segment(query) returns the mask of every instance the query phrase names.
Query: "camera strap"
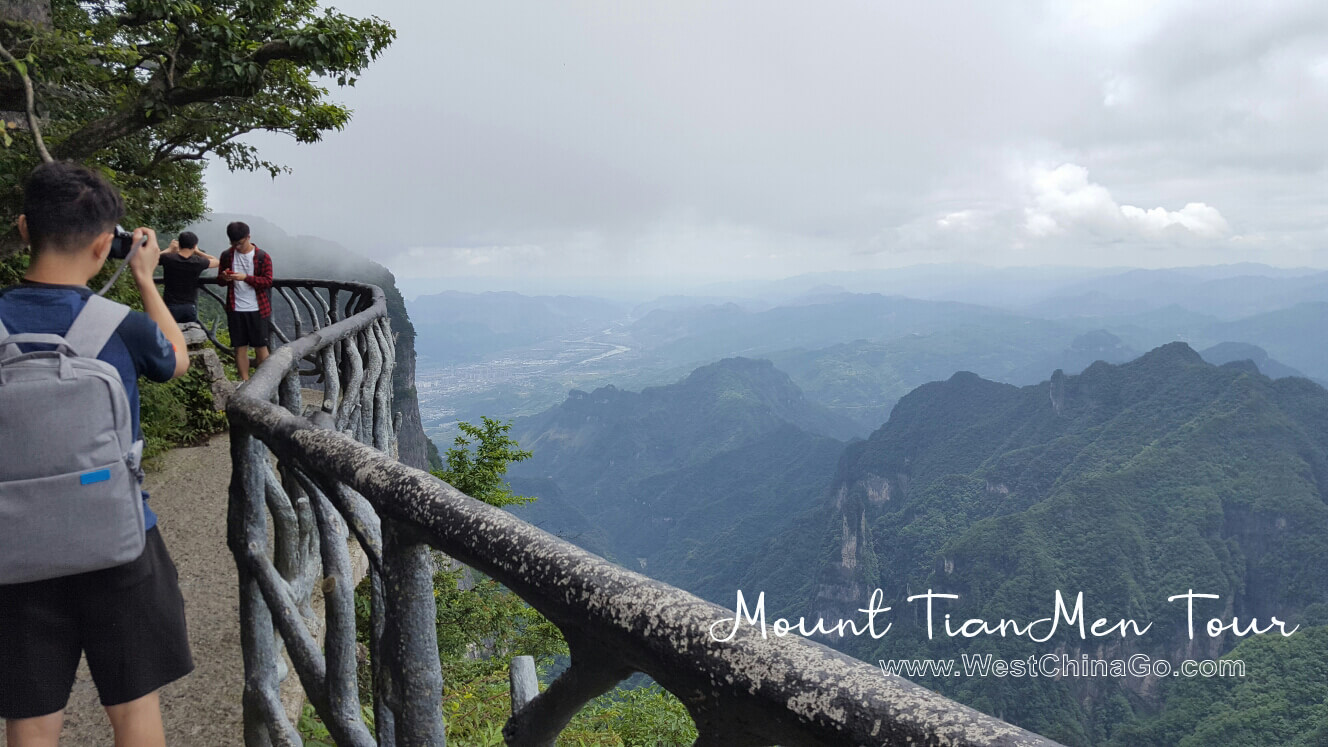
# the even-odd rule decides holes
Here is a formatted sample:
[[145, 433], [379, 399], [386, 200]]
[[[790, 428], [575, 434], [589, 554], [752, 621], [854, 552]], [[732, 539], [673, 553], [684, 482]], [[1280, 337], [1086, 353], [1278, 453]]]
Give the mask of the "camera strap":
[[103, 297], [113, 285], [128, 266], [131, 261], [140, 247], [146, 243], [147, 239], [146, 235], [142, 241], [133, 245], [121, 264], [106, 283], [96, 294]]

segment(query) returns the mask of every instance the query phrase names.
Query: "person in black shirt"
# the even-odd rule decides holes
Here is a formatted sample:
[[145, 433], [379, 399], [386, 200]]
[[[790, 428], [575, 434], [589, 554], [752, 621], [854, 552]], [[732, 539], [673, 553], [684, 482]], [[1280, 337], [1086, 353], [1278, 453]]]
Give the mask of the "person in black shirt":
[[163, 268], [165, 283], [164, 300], [174, 319], [179, 323], [198, 322], [197, 308], [198, 279], [202, 271], [218, 267], [218, 259], [203, 252], [197, 248], [198, 238], [193, 232], [186, 231], [180, 234], [178, 239], [172, 242], [170, 248], [160, 255], [160, 264]]

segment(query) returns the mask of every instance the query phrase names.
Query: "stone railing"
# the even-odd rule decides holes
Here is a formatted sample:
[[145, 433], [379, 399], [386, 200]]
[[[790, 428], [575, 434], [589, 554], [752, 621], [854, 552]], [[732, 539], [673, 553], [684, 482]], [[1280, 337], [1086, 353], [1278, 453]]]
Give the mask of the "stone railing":
[[[824, 744], [1046, 745], [1050, 742], [798, 636], [766, 638], [748, 626], [724, 644], [710, 638], [710, 626], [733, 613], [668, 585], [621, 568], [396, 461], [391, 400], [392, 339], [382, 292], [372, 285], [283, 279], [274, 288], [293, 312], [293, 334], [228, 402], [233, 462], [228, 537], [239, 571], [244, 666], [245, 744], [300, 745], [300, 737], [279, 702], [282, 644], [308, 697], [338, 745], [443, 745], [442, 686], [437, 646], [430, 546], [502, 582], [556, 624], [569, 642], [571, 665], [539, 694], [529, 658], [519, 656], [512, 668], [514, 713], [503, 731], [509, 745], [550, 745], [580, 707], [637, 671], [647, 674], [685, 703], [699, 730], [698, 745]], [[355, 613], [347, 542], [352, 536], [369, 557], [372, 598], [370, 641], [374, 703], [373, 732], [362, 718], [356, 671]], [[321, 590], [326, 639], [320, 648], [312, 632], [314, 588]], [[324, 391], [320, 405], [306, 408], [301, 402], [301, 379]]]

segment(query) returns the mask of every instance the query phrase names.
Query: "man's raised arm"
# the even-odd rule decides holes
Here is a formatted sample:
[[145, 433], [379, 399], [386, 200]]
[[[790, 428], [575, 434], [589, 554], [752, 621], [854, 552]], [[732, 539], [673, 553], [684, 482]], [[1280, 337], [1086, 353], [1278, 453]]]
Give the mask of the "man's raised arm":
[[161, 296], [157, 291], [153, 275], [158, 264], [160, 251], [154, 230], [141, 227], [134, 231], [132, 240], [136, 245], [146, 236], [148, 240], [130, 259], [130, 269], [141, 296], [145, 312], [158, 326], [174, 350], [176, 362], [174, 377], [182, 376], [189, 367], [188, 349], [183, 334]]

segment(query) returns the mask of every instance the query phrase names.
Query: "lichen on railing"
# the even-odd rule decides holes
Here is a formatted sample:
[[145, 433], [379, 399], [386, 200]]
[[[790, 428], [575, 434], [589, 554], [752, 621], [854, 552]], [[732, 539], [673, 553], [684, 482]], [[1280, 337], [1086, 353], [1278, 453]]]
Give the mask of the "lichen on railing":
[[[826, 744], [1045, 745], [1051, 742], [800, 637], [768, 638], [750, 627], [723, 643], [710, 638], [710, 624], [734, 614], [666, 584], [619, 567], [396, 461], [391, 389], [394, 346], [382, 293], [373, 285], [280, 279], [274, 289], [288, 304], [293, 332], [228, 403], [233, 465], [227, 538], [239, 568], [244, 676], [245, 741], [249, 745], [300, 745], [300, 737], [280, 705], [279, 641], [284, 645], [304, 692], [339, 745], [445, 745], [430, 546], [500, 581], [557, 625], [569, 644], [570, 666], [539, 694], [531, 665], [521, 656], [512, 668], [514, 714], [503, 731], [509, 745], [550, 745], [577, 711], [636, 671], [647, 674], [685, 703], [698, 728], [697, 745]], [[371, 593], [370, 653], [373, 680], [374, 732], [362, 720], [356, 675], [354, 602], [347, 539], [352, 538], [368, 556]], [[321, 589], [326, 635], [321, 649], [315, 642], [314, 588]], [[301, 402], [301, 379], [322, 390], [321, 405], [307, 408]]]

